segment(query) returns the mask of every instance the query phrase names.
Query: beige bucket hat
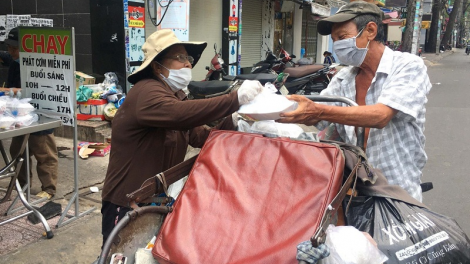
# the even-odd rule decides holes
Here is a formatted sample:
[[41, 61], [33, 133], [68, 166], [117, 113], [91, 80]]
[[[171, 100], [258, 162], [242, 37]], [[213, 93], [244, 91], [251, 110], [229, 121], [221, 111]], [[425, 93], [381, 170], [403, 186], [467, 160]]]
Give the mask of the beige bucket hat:
[[162, 29], [164, 30], [159, 30], [149, 36], [146, 40], [142, 47], [142, 50], [144, 54], [144, 60], [139, 68], [132, 73], [132, 74], [128, 76], [128, 81], [133, 84], [137, 82], [143, 77], [142, 75], [145, 69], [149, 66], [152, 61], [156, 58], [165, 50], [175, 45], [184, 45], [186, 50], [190, 56], [194, 57], [194, 63], [191, 65], [194, 67], [200, 58], [203, 52], [207, 45], [207, 42], [188, 42], [180, 41], [172, 30], [166, 29]]

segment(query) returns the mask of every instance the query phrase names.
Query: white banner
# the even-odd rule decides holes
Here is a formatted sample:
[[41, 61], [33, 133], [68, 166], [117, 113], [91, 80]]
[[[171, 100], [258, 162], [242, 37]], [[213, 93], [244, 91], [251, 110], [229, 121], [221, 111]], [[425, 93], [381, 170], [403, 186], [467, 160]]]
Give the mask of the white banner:
[[73, 56], [63, 55], [58, 55], [39, 53], [29, 53], [21, 52], [20, 55], [22, 90], [24, 90], [27, 97], [32, 98], [31, 103], [37, 110], [37, 112], [51, 117], [60, 117], [63, 121], [64, 125], [73, 125], [74, 109], [74, 103], [71, 99], [73, 98], [70, 93], [75, 92], [73, 84], [75, 83], [74, 74], [72, 67]]
[[45, 27], [20, 27], [19, 31], [21, 82], [21, 87], [25, 97], [32, 98], [31, 103], [36, 109], [38, 113], [54, 118], [59, 118], [63, 121], [63, 125], [74, 126], [75, 99], [76, 95], [75, 82], [72, 31], [69, 29], [60, 29]]

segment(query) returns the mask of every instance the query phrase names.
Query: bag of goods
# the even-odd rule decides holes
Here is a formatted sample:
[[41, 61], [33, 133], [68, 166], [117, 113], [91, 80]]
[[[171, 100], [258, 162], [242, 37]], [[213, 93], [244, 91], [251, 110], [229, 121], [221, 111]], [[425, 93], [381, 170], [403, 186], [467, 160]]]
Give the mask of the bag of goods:
[[39, 119], [37, 114], [26, 114], [28, 115], [17, 116], [15, 119], [15, 126], [18, 127], [22, 127], [31, 125], [33, 123], [38, 121]]
[[400, 200], [382, 197], [367, 197], [364, 201], [352, 203], [347, 214], [348, 224], [354, 226], [361, 231], [369, 233], [377, 243], [379, 248], [389, 259], [386, 263], [402, 264], [415, 263], [437, 264], [444, 263], [470, 263], [470, 240], [457, 223], [456, 221], [449, 217], [434, 212], [426, 208], [407, 203]]
[[0, 129], [10, 129], [14, 128], [15, 120], [15, 118], [11, 116], [0, 115]]

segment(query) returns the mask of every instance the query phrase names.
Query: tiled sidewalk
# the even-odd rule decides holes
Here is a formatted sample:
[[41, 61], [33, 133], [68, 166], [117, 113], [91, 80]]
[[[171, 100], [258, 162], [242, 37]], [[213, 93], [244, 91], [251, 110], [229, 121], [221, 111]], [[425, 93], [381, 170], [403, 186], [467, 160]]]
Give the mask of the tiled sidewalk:
[[[19, 248], [37, 241], [41, 239], [46, 239], [44, 227], [41, 222], [33, 224], [29, 221], [27, 216], [21, 218], [0, 227], [0, 256], [7, 254], [10, 252]], [[20, 200], [15, 204], [15, 208], [23, 208], [17, 211], [14, 211], [11, 215], [5, 216], [5, 213], [12, 202], [12, 200], [4, 203], [0, 204], [0, 222], [21, 214], [27, 211]], [[51, 229], [55, 235], [56, 225], [61, 215], [59, 215], [47, 220], [47, 221]], [[34, 207], [38, 208], [45, 204], [48, 200], [45, 200], [33, 205]], [[32, 194], [30, 201], [35, 201], [39, 199]], [[11, 196], [13, 200], [16, 196], [16, 191], [13, 191]], [[74, 214], [73, 210], [69, 210], [69, 214]]]

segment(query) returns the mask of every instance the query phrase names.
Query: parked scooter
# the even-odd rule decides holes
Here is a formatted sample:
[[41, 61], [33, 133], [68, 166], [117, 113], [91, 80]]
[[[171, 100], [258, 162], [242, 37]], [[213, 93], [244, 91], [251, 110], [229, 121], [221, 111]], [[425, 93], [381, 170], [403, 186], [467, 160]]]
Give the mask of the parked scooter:
[[217, 53], [217, 46], [218, 45], [214, 44], [214, 50], [215, 54], [213, 58], [211, 59], [210, 66], [206, 66], [206, 70], [208, 71], [205, 78], [205, 81], [220, 80], [222, 80], [222, 76], [227, 74], [226, 73], [223, 68], [224, 62], [222, 58], [221, 50], [220, 49]]
[[266, 48], [266, 56], [265, 60], [259, 62], [254, 65], [250, 73], [279, 73], [283, 71], [287, 67], [293, 67], [295, 63], [291, 60], [297, 56], [293, 55], [290, 55], [287, 51], [283, 49], [281, 40], [279, 40], [279, 56], [277, 57], [275, 56], [266, 43], [265, 42]]
[[331, 78], [336, 74], [336, 67], [339, 64], [333, 63], [335, 64], [328, 65], [318, 64], [306, 65], [295, 67], [290, 67], [285, 69], [284, 73], [289, 75], [285, 83], [284, 84], [290, 94], [310, 95], [315, 94], [319, 94], [322, 90], [326, 88], [330, 82]]
[[265, 59], [253, 65], [251, 72], [252, 74], [263, 73], [270, 73], [274, 74], [278, 72], [275, 71], [281, 71], [284, 69], [285, 65], [283, 65], [282, 61], [277, 58], [270, 49], [265, 42], [266, 48]]
[[230, 93], [232, 91], [238, 88], [239, 80], [231, 81], [219, 81], [211, 81], [210, 82], [204, 81], [191, 81], [187, 87], [189, 92], [187, 97], [190, 99], [204, 99], [218, 96]]

